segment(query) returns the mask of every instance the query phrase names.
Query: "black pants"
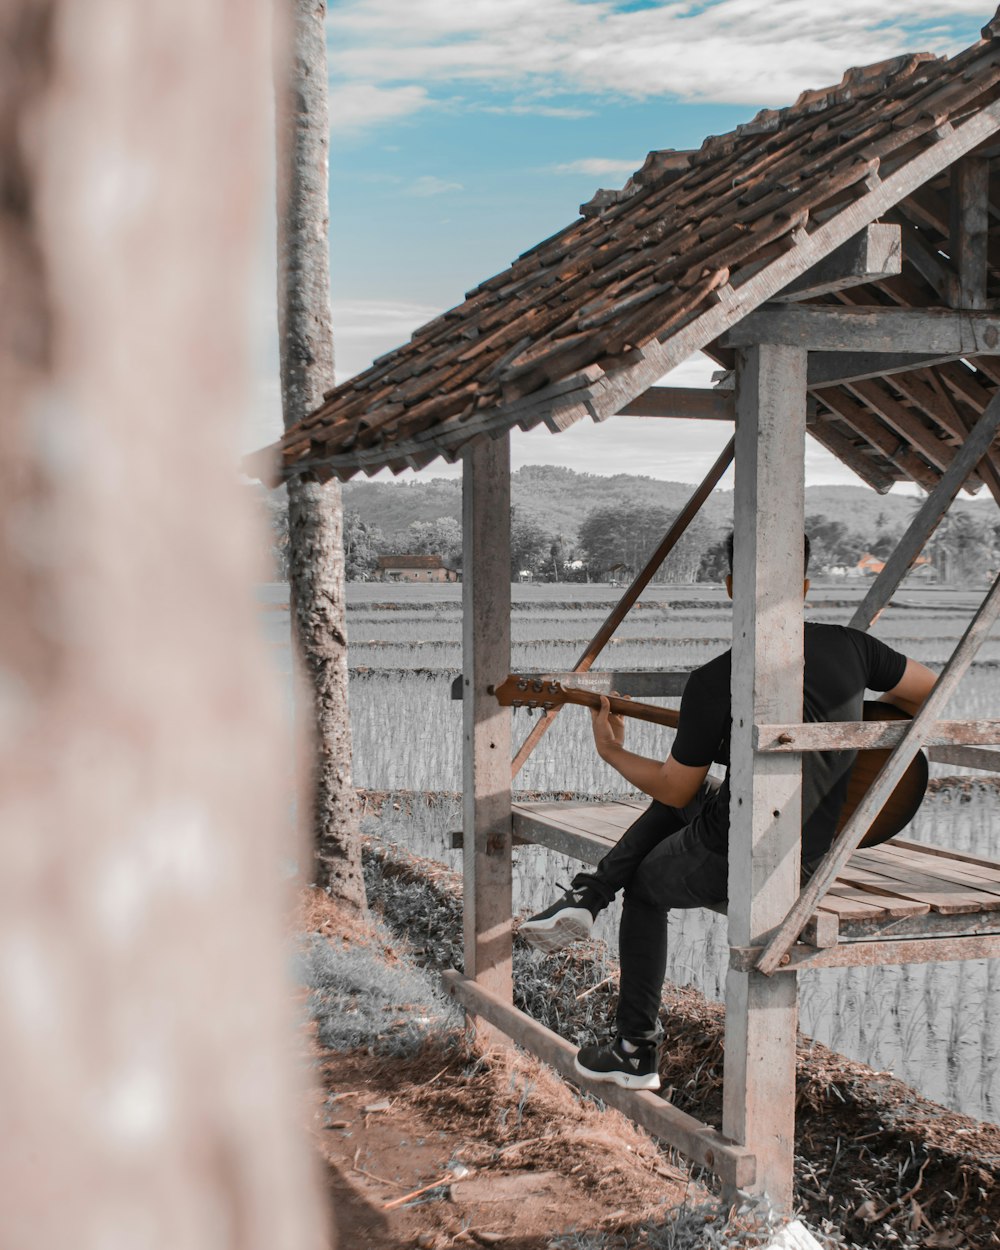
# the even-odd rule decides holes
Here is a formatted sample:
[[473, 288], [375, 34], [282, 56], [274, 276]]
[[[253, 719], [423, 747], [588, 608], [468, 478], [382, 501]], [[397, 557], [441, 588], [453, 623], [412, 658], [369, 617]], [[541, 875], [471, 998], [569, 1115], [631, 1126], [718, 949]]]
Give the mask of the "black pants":
[[726, 902], [728, 889], [728, 856], [708, 850], [690, 825], [715, 786], [707, 781], [692, 802], [683, 808], [672, 808], [655, 800], [592, 871], [578, 874], [573, 880], [573, 887], [590, 886], [609, 904], [619, 889], [624, 889], [623, 911], [619, 935], [620, 983], [617, 1024], [620, 1035], [634, 1042], [657, 1041], [662, 1035], [659, 1012], [666, 967], [668, 914], [671, 908], [690, 908]]

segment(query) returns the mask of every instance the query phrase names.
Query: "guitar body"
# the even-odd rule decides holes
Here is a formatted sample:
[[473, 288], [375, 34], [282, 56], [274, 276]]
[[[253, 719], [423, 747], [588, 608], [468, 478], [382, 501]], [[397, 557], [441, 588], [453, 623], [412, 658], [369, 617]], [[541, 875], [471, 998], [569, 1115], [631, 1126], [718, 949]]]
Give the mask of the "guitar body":
[[[861, 843], [861, 847], [869, 847], [886, 842], [902, 830], [913, 818], [924, 796], [928, 781], [928, 760], [923, 752], [919, 751]], [[838, 833], [862, 800], [891, 753], [889, 749], [881, 750], [874, 749], [859, 751], [849, 777], [848, 792], [837, 828]], [[862, 715], [865, 721], [888, 720], [909, 720], [908, 714], [892, 705], [875, 701], [865, 701]]]

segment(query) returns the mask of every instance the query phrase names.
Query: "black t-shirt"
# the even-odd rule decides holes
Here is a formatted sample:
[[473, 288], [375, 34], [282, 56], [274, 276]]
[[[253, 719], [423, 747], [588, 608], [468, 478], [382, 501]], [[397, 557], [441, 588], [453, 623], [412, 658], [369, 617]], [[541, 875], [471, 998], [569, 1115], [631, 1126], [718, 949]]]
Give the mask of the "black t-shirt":
[[[903, 677], [907, 658], [866, 633], [847, 627], [806, 622], [804, 630], [804, 666], [803, 721], [855, 721], [861, 719], [865, 689], [883, 692], [894, 688]], [[693, 672], [686, 684], [680, 710], [680, 721], [670, 755], [681, 764], [697, 768], [716, 762], [728, 766], [731, 724], [731, 651], [727, 651]], [[807, 863], [823, 854], [831, 843], [846, 794], [849, 774], [856, 752], [803, 752], [802, 857]], [[711, 850], [722, 853], [727, 850], [729, 829], [729, 777], [694, 820], [701, 839]]]

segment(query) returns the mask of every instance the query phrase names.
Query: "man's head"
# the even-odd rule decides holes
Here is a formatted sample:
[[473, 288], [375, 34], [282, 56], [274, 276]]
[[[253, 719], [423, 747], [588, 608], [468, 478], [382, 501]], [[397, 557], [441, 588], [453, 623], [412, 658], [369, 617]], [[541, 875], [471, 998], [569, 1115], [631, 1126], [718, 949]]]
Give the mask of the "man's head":
[[[725, 578], [725, 583], [728, 595], [731, 599], [733, 595], [733, 580], [732, 575], [734, 556], [734, 546], [735, 538], [734, 531], [730, 531], [725, 541], [727, 554], [729, 571]], [[803, 534], [804, 550], [803, 571], [807, 574], [811, 551], [811, 544], [807, 534]], [[803, 597], [808, 593], [810, 582], [809, 578], [805, 576], [803, 584]]]

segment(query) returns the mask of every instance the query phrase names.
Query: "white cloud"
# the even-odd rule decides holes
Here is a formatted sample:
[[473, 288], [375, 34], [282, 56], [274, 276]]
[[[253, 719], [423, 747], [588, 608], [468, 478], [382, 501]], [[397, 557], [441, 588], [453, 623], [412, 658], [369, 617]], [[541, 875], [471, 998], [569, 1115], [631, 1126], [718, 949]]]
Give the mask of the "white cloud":
[[417, 197], [429, 197], [463, 190], [463, 185], [459, 183], [448, 181], [432, 175], [423, 175], [414, 180], [406, 189], [406, 194]]
[[630, 174], [639, 168], [644, 158], [629, 160], [620, 160], [595, 157], [578, 159], [569, 163], [559, 164], [554, 167], [554, 172], [562, 174], [580, 174], [598, 176], [610, 174]]
[[332, 312], [337, 382], [341, 382], [368, 367], [374, 359], [406, 342], [414, 330], [440, 314], [441, 307], [403, 300], [371, 300], [332, 301]]
[[982, 0], [937, 0], [932, 21], [910, 0], [842, 0], [829, 8], [810, 0], [716, 0], [698, 8], [684, 0], [673, 0], [636, 10], [622, 9], [621, 0], [466, 0], [460, 5], [451, 0], [342, 0], [332, 6], [328, 20], [333, 78], [347, 90], [378, 89], [369, 109], [359, 108], [359, 124], [369, 124], [426, 106], [433, 88], [459, 89], [465, 83], [518, 92], [515, 108], [549, 113], [560, 108], [552, 97], [567, 92], [646, 98], [669, 95], [692, 101], [773, 104], [790, 103], [801, 90], [838, 82], [844, 69], [922, 48], [940, 53], [958, 50], [948, 28], [949, 18], [989, 19], [993, 7]]
[[570, 107], [550, 106], [538, 102], [521, 104], [480, 106], [478, 111], [490, 114], [503, 115], [529, 115], [576, 120], [593, 116], [593, 110], [579, 107]]
[[382, 86], [370, 81], [332, 82], [329, 94], [329, 111], [332, 130], [339, 135], [356, 133], [389, 121], [416, 113], [431, 103], [427, 89], [420, 85]]

